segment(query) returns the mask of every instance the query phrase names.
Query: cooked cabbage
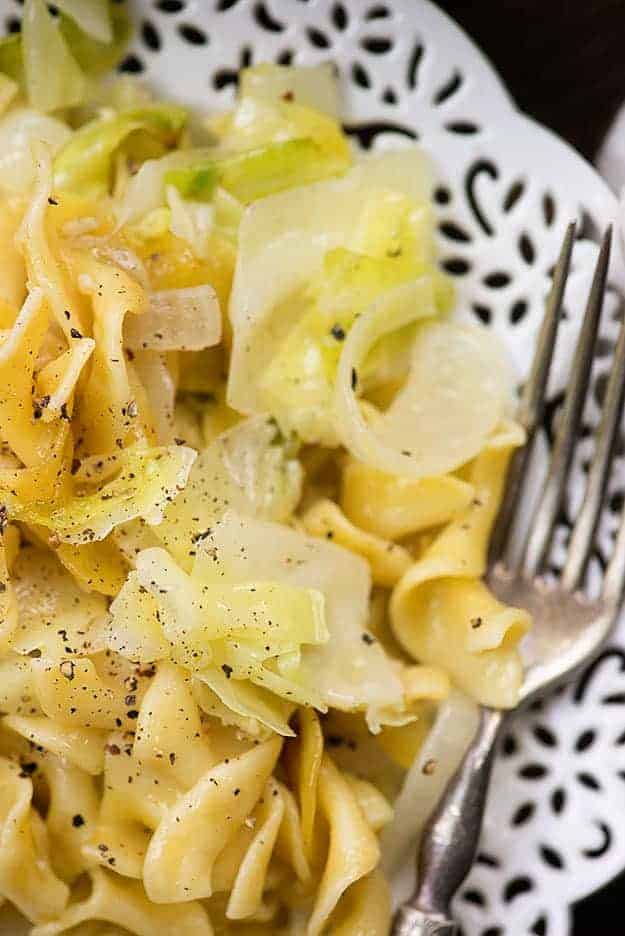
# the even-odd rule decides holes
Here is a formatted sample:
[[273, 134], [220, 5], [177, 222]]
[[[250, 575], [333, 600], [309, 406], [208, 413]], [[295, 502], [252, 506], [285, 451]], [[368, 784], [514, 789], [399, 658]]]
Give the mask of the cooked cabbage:
[[162, 522], [156, 531], [166, 547], [184, 568], [191, 567], [196, 544], [202, 540], [214, 522], [231, 508], [246, 516], [265, 518], [285, 522], [291, 517], [301, 495], [302, 469], [288, 440], [284, 438], [273, 421], [264, 416], [244, 421], [218, 436], [198, 457], [191, 471], [185, 490], [166, 511]]
[[75, 494], [66, 501], [57, 504], [46, 501], [25, 503], [8, 490], [2, 491], [1, 496], [11, 516], [19, 520], [41, 526], [51, 531], [59, 542], [82, 544], [103, 539], [115, 526], [137, 517], [142, 517], [152, 524], [160, 522], [164, 510], [184, 488], [196, 453], [187, 447], [175, 446], [149, 449], [129, 448], [119, 453], [115, 460], [116, 477], [102, 485], [97, 491], [80, 496]]
[[243, 98], [252, 97], [271, 102], [290, 100], [322, 112], [337, 120], [340, 119], [340, 98], [336, 69], [331, 63], [323, 63], [314, 67], [302, 66], [278, 66], [267, 63], [243, 69], [240, 75], [240, 93]]
[[44, 0], [26, 0], [22, 25], [22, 49], [25, 80], [29, 103], [38, 110], [45, 112], [81, 104], [87, 92], [87, 78], [73, 57], [66, 41], [53, 19]]
[[[350, 255], [345, 255], [344, 270], [340, 267], [341, 255], [335, 255], [335, 276], [343, 278], [343, 308], [358, 311], [358, 301], [373, 293], [374, 299], [390, 281], [395, 284], [430, 270], [434, 276], [430, 209], [427, 202], [430, 186], [429, 171], [419, 150], [410, 149], [368, 157], [337, 180], [321, 181], [301, 190], [294, 189], [266, 198], [246, 208], [240, 226], [236, 267], [229, 312], [233, 330], [233, 348], [228, 389], [229, 403], [246, 414], [267, 409], [259, 383], [286, 339], [310, 308], [310, 289], [318, 289], [323, 280], [323, 262], [328, 252], [340, 247], [391, 264], [369, 264], [363, 260], [364, 271], [353, 273], [360, 293], [349, 294]], [[324, 331], [313, 314], [309, 328], [328, 335], [333, 323]], [[306, 211], [301, 209], [305, 197]]]
[[141, 131], [157, 142], [168, 146], [176, 141], [187, 119], [187, 110], [172, 104], [129, 109], [109, 117], [94, 120], [77, 131], [57, 155], [54, 162], [54, 179], [56, 190], [65, 190], [92, 198], [100, 197], [109, 191], [112, 160], [114, 153], [131, 134]]

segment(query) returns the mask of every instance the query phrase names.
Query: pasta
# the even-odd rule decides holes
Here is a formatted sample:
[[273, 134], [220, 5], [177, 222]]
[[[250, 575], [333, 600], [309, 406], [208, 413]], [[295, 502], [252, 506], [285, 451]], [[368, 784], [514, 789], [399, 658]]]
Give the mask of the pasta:
[[56, 21], [41, 0], [26, 0], [23, 35], [10, 41], [21, 67], [0, 84], [0, 441], [0, 931], [33, 936], [153, 936], [388, 936], [391, 916], [390, 884], [475, 728], [475, 702], [514, 707], [522, 676], [518, 644], [531, 623], [525, 611], [500, 605], [482, 581], [489, 535], [502, 494], [508, 458], [524, 438], [510, 412], [511, 382], [499, 348], [485, 332], [453, 321], [453, 289], [436, 265], [427, 157], [415, 148], [364, 157], [352, 151], [337, 121], [338, 97], [332, 70], [261, 66], [245, 70], [234, 111], [196, 119], [131, 82], [94, 89], [93, 79], [116, 59], [126, 27], [122, 8], [96, 0], [60, 2]]

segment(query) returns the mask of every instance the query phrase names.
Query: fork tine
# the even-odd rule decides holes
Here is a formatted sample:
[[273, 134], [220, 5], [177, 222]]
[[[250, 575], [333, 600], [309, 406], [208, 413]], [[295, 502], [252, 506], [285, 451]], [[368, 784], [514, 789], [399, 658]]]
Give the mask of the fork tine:
[[509, 552], [512, 540], [513, 517], [517, 508], [519, 495], [528, 467], [534, 437], [543, 415], [547, 385], [560, 318], [561, 308], [570, 266], [570, 261], [576, 233], [576, 225], [574, 221], [568, 226], [554, 272], [552, 286], [547, 300], [545, 312], [538, 337], [530, 374], [524, 387], [517, 418], [527, 432], [526, 445], [517, 449], [509, 467], [505, 492], [490, 542], [490, 563], [501, 561], [510, 564]]
[[623, 404], [625, 397], [625, 315], [620, 328], [615, 354], [611, 364], [611, 372], [607, 388], [600, 425], [597, 432], [595, 450], [582, 506], [573, 529], [568, 549], [568, 554], [562, 576], [562, 586], [568, 590], [576, 590], [581, 584], [590, 553], [596, 529], [601, 513], [612, 457], [620, 426]]
[[625, 590], [625, 504], [621, 512], [620, 523], [613, 553], [607, 568], [604, 579], [602, 591], [602, 599], [608, 604], [616, 608], [620, 606]]
[[523, 552], [522, 565], [524, 574], [529, 577], [535, 575], [542, 565], [551, 543], [555, 523], [563, 498], [593, 362], [595, 342], [602, 308], [609, 263], [612, 230], [610, 227], [604, 236], [596, 265], [590, 293], [571, 368], [571, 374], [560, 425], [557, 433], [548, 473], [540, 498], [534, 513]]

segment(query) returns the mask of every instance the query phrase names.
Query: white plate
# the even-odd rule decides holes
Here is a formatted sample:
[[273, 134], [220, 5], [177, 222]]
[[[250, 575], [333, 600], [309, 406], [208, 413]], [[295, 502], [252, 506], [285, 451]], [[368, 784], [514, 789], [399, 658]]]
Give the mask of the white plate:
[[[165, 94], [206, 110], [231, 104], [237, 68], [252, 61], [314, 63], [331, 59], [338, 65], [343, 82], [346, 123], [377, 145], [417, 136], [432, 156], [439, 182], [438, 199], [442, 254], [447, 268], [457, 273], [461, 316], [483, 320], [503, 337], [521, 377], [526, 373], [549, 282], [549, 273], [568, 221], [578, 218], [584, 238], [577, 242], [552, 392], [556, 395], [566, 381], [568, 357], [596, 252], [595, 236], [616, 214], [615, 198], [592, 168], [552, 133], [520, 114], [488, 61], [448, 17], [426, 0], [135, 0], [131, 4], [139, 28], [126, 68], [141, 71]], [[467, 936], [564, 936], [570, 932], [570, 904], [606, 883], [625, 866], [625, 821], [623, 816], [625, 761], [625, 652], [618, 647], [605, 654], [580, 683], [539, 709], [518, 717], [511, 728], [496, 766], [478, 862], [454, 907]], [[579, 442], [568, 516], [574, 515], [579, 501], [589, 442]], [[599, 534], [599, 556], [609, 553], [615, 524], [614, 512], [606, 511]], [[623, 278], [621, 258], [614, 258], [610, 307], [616, 313]], [[20, 14], [18, 0], [0, 0], [4, 22]], [[621, 457], [613, 487], [615, 509], [625, 480]], [[595, 375], [598, 394], [610, 360], [608, 354], [598, 362]], [[613, 320], [603, 332], [607, 353], [616, 325]], [[597, 406], [588, 407], [588, 423], [596, 422]], [[566, 521], [558, 531], [560, 546], [568, 530]], [[618, 640], [625, 644], [623, 625]]]

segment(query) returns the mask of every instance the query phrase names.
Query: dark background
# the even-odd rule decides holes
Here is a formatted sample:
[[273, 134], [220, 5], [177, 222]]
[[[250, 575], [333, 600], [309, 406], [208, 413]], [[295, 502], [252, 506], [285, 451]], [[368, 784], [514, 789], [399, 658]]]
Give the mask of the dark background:
[[[618, 108], [625, 100], [625, 0], [438, 0], [439, 5], [455, 18], [478, 43], [494, 63], [520, 107], [556, 131], [592, 160]], [[606, 888], [583, 901], [575, 908], [574, 936], [625, 936], [625, 878], [625, 873]], [[625, 824], [625, 785], [622, 820]]]

